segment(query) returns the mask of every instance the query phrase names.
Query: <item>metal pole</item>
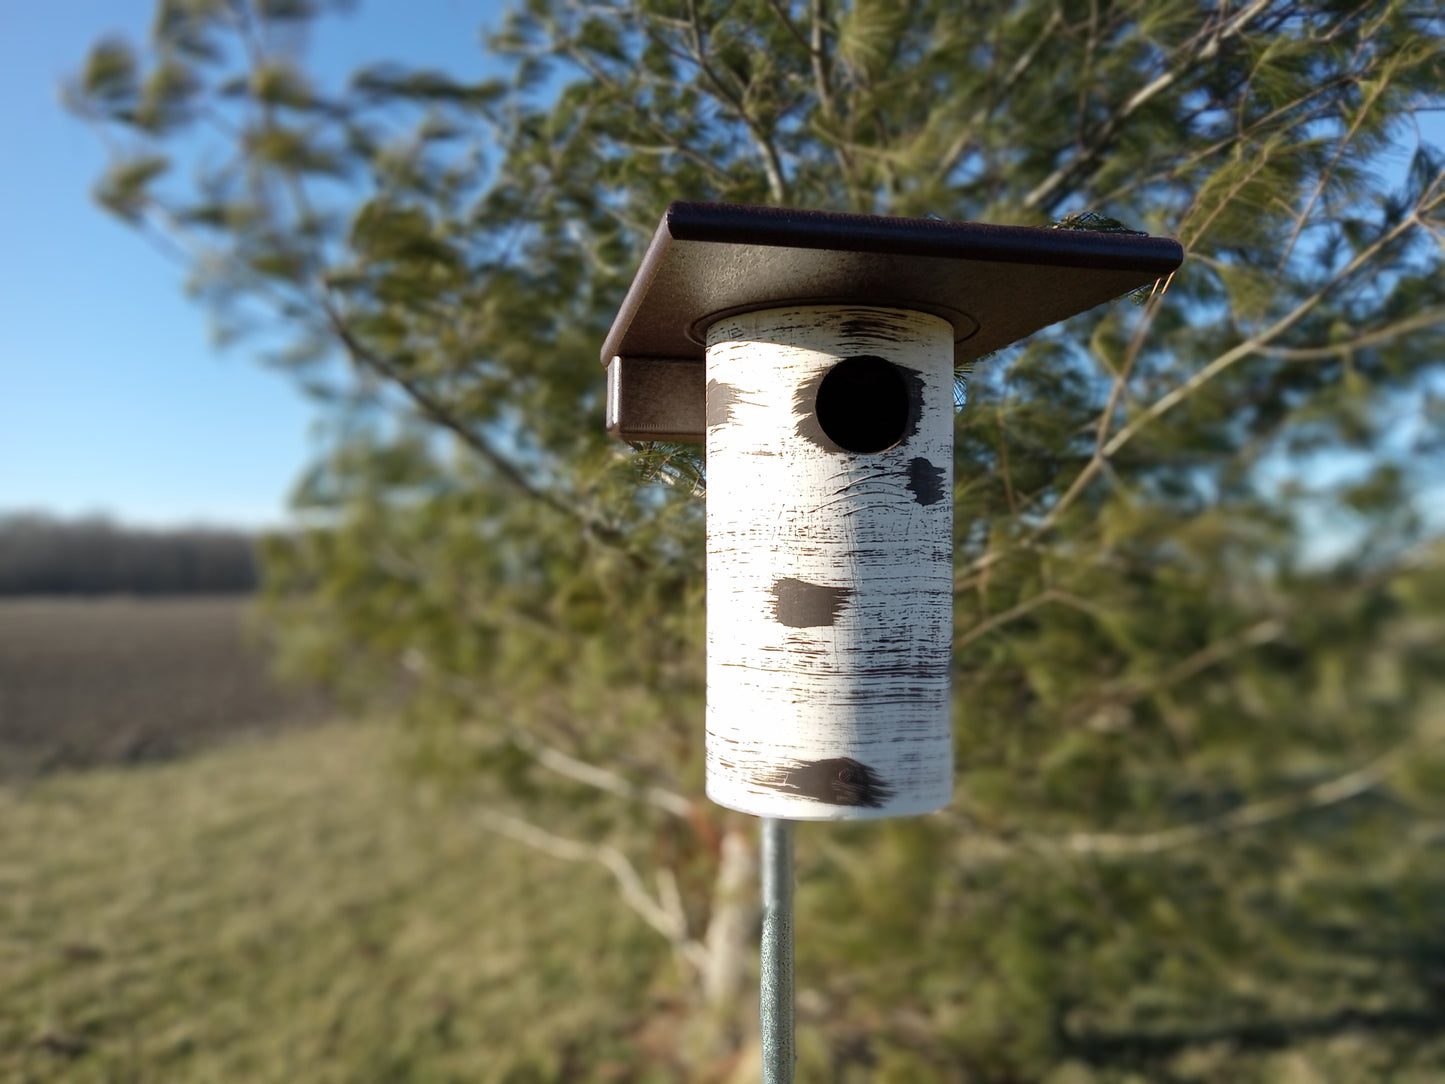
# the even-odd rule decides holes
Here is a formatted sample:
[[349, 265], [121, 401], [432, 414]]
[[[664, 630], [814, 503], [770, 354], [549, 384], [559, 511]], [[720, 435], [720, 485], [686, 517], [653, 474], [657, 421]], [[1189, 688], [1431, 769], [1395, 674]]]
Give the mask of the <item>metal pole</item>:
[[763, 916], [761, 944], [760, 1008], [763, 1084], [792, 1084], [796, 1059], [794, 1005], [793, 850], [793, 824], [786, 819], [762, 818], [761, 851]]

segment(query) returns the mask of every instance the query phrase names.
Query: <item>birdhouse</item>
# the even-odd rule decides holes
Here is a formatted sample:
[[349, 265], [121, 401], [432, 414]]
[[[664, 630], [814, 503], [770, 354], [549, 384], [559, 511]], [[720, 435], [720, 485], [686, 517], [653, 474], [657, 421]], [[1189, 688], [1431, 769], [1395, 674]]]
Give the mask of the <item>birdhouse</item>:
[[1045, 326], [1168, 275], [1183, 259], [1178, 242], [1129, 233], [1084, 232], [680, 202], [669, 206], [603, 348], [608, 371], [608, 429], [623, 440], [705, 441], [707, 488], [707, 794], [720, 805], [768, 818], [861, 819], [925, 813], [947, 805], [952, 791], [953, 378], [957, 368]]

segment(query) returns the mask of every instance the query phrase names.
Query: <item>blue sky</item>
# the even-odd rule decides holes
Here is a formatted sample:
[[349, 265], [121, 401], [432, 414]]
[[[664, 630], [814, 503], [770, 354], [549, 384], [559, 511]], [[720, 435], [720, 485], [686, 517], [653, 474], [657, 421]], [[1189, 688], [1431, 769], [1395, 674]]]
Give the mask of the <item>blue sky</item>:
[[[0, 145], [6, 148], [0, 186], [0, 512], [37, 508], [65, 515], [105, 513], [123, 521], [148, 525], [205, 524], [254, 526], [284, 521], [286, 494], [307, 460], [314, 411], [283, 375], [263, 369], [241, 348], [220, 352], [211, 345], [206, 313], [183, 295], [183, 271], [139, 236], [98, 209], [88, 194], [105, 161], [96, 134], [64, 112], [58, 99], [61, 83], [79, 69], [91, 44], [108, 33], [143, 41], [150, 20], [153, 0], [9, 0], [0, 16]], [[380, 0], [329, 22], [310, 50], [311, 61], [329, 82], [372, 60], [392, 59], [477, 75], [484, 69], [478, 28], [498, 22], [499, 0]]]

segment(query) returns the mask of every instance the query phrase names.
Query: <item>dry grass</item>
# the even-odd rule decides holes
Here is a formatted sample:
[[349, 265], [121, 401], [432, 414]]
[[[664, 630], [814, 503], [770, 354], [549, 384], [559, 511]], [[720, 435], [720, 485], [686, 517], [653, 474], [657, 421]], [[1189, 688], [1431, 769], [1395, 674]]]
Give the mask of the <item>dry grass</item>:
[[394, 764], [383, 728], [318, 723], [326, 707], [272, 683], [261, 651], [245, 637], [243, 598], [116, 599], [0, 599], [0, 779], [0, 908], [0, 1081], [487, 1081], [671, 1079], [635, 1039], [659, 1014], [645, 992], [663, 960], [660, 940], [618, 904], [603, 871], [544, 858], [485, 832], [463, 806], [432, 800]]
[[646, 986], [660, 964], [660, 941], [617, 904], [601, 870], [554, 862], [484, 833], [460, 807], [427, 802], [390, 764], [384, 735], [376, 729], [332, 725], [237, 743], [176, 763], [58, 775], [0, 789], [0, 1079], [19, 1081], [499, 1081], [672, 1079], [664, 1069], [649, 1070], [633, 1036], [658, 1007], [647, 1003]]

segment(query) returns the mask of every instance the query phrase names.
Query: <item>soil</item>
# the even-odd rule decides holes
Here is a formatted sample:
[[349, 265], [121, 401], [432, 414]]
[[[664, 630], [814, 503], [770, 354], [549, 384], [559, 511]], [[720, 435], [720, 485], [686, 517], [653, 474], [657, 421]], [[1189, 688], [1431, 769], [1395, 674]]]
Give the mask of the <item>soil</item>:
[[0, 778], [22, 777], [59, 769], [165, 759], [236, 734], [302, 725], [326, 718], [332, 713], [320, 693], [284, 686], [273, 677], [265, 647], [246, 630], [247, 596], [177, 597], [52, 597], [0, 598]]

